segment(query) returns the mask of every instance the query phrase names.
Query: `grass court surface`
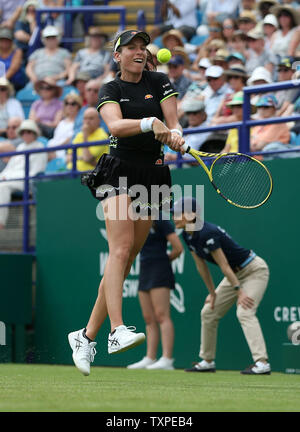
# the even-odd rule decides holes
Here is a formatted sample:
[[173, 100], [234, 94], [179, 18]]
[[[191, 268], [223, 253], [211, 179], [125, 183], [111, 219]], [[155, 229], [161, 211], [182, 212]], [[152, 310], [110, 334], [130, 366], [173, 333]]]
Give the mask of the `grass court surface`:
[[300, 411], [300, 375], [290, 375], [279, 373], [273, 373], [269, 376], [243, 376], [237, 371], [218, 371], [214, 373], [187, 373], [182, 370], [164, 371], [128, 370], [124, 368], [92, 367], [90, 377], [84, 377], [74, 366], [0, 364], [0, 412], [60, 412], [83, 411], [114, 412], [210, 412], [214, 411], [231, 412], [259, 411], [270, 412]]

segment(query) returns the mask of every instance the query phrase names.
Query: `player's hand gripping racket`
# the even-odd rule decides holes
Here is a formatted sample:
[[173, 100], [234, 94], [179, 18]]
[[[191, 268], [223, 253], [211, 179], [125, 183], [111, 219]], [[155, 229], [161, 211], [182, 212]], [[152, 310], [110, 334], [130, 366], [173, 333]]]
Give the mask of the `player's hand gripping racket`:
[[[248, 209], [256, 208], [264, 204], [269, 198], [272, 192], [273, 184], [272, 177], [269, 171], [263, 163], [251, 156], [240, 153], [208, 153], [197, 151], [185, 144], [181, 147], [197, 160], [208, 176], [211, 183], [219, 195], [229, 203], [237, 207]], [[205, 157], [205, 161], [201, 160]]]

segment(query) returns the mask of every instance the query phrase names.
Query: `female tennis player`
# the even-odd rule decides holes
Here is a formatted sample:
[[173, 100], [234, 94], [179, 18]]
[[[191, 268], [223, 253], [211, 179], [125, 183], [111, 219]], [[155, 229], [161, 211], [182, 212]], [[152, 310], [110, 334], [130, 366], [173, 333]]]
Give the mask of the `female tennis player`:
[[[98, 109], [110, 132], [110, 154], [106, 154], [101, 157], [92, 175], [86, 181], [93, 195], [102, 202], [104, 212], [109, 248], [109, 254], [96, 301], [89, 320], [85, 328], [69, 334], [69, 342], [73, 351], [73, 360], [78, 369], [85, 375], [89, 375], [91, 363], [96, 352], [94, 339], [108, 314], [110, 320], [111, 330], [108, 336], [108, 352], [112, 354], [124, 351], [140, 344], [146, 339], [144, 334], [135, 332], [135, 327], [124, 325], [122, 317], [122, 299], [123, 283], [136, 256], [142, 247], [148, 235], [152, 222], [149, 214], [170, 199], [170, 192], [159, 194], [155, 198], [151, 198], [151, 185], [172, 187], [169, 169], [163, 162], [163, 144], [168, 145], [172, 150], [185, 152], [180, 149], [184, 143], [182, 132], [177, 116], [176, 92], [165, 74], [146, 70], [147, 54], [146, 47], [151, 41], [147, 33], [130, 29], [121, 33], [114, 42], [114, 60], [118, 63], [120, 70], [115, 79], [102, 87], [99, 94], [100, 100]], [[148, 193], [133, 201], [132, 193], [136, 185], [143, 186]], [[131, 202], [136, 202], [135, 212]], [[137, 218], [139, 210], [141, 215]]]
[[[129, 369], [159, 369], [174, 370], [173, 364], [174, 360], [172, 357], [174, 340], [174, 328], [170, 313], [170, 294], [171, 290], [175, 289], [175, 280], [171, 264], [183, 251], [183, 247], [179, 238], [175, 232], [173, 222], [161, 219], [154, 221], [146, 241], [140, 253], [140, 270], [138, 292], [139, 296], [139, 300], [146, 325], [147, 345], [147, 349], [146, 356], [141, 360], [128, 366]], [[156, 357], [159, 339], [159, 330], [161, 335], [162, 351], [162, 357], [156, 361]], [[171, 250], [167, 254], [167, 245], [168, 241], [171, 245]]]

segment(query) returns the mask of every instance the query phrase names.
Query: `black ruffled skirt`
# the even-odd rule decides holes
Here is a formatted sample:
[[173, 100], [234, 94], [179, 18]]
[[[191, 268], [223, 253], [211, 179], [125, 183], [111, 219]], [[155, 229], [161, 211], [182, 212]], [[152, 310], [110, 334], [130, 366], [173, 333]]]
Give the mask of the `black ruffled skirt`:
[[107, 154], [103, 154], [99, 160], [94, 170], [90, 173], [81, 175], [82, 183], [88, 186], [93, 196], [100, 201], [110, 197], [122, 194], [126, 194], [130, 196], [133, 208], [139, 213], [144, 213], [148, 214], [162, 210], [166, 211], [170, 210], [172, 198], [171, 187], [171, 177], [169, 167], [165, 165], [144, 164], [121, 159], [115, 156]]

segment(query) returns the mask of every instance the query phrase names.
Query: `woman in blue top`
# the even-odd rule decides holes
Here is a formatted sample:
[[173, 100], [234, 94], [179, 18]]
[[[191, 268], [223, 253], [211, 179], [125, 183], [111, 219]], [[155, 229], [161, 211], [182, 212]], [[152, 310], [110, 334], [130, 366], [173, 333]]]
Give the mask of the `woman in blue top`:
[[[172, 320], [170, 316], [170, 290], [175, 289], [175, 280], [171, 265], [171, 262], [179, 256], [183, 252], [183, 247], [179, 238], [175, 232], [174, 226], [170, 221], [161, 219], [154, 221], [149, 233], [148, 237], [140, 253], [139, 299], [144, 319], [146, 324], [147, 346], [147, 352], [145, 357], [139, 362], [129, 365], [127, 369], [165, 369], [170, 370], [174, 369], [172, 355], [174, 339], [174, 329]], [[162, 357], [156, 362], [156, 357], [159, 339], [159, 329], [161, 333], [162, 351]], [[167, 243], [170, 242], [172, 249], [168, 254], [167, 250]]]

